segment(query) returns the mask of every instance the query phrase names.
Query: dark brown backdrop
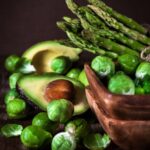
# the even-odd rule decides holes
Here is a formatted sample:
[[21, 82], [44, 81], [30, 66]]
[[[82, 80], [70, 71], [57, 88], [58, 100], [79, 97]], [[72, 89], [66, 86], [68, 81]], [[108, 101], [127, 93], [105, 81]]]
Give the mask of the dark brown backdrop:
[[[72, 15], [70, 11], [67, 8], [65, 4], [65, 0], [0, 0], [0, 54], [20, 53], [27, 48], [33, 44], [40, 41], [45, 40], [51, 39], [62, 38], [66, 35], [56, 27], [55, 22], [65, 15]], [[108, 4], [118, 10], [142, 23], [150, 23], [150, 0], [105, 0]], [[87, 0], [78, 0], [81, 4]]]

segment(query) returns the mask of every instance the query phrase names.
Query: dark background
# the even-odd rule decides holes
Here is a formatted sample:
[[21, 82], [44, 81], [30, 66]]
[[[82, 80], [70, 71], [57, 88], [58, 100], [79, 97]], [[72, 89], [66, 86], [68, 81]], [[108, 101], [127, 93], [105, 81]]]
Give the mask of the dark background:
[[[72, 16], [72, 14], [67, 8], [64, 0], [0, 0], [0, 73], [0, 88], [1, 86], [0, 93], [0, 127], [8, 122], [7, 117], [5, 111], [5, 107], [3, 104], [3, 99], [2, 94], [7, 90], [6, 79], [7, 75], [4, 70], [3, 63], [6, 55], [15, 54], [20, 54], [29, 47], [33, 44], [42, 41], [46, 40], [61, 39], [65, 37], [65, 34], [56, 27], [56, 21], [60, 20], [63, 17], [61, 16], [70, 15]], [[150, 24], [150, 0], [105, 0], [108, 4], [117, 10], [132, 18], [136, 19], [139, 23], [146, 23]], [[20, 138], [12, 138], [8, 139], [4, 138], [0, 138], [0, 150], [28, 150], [24, 147], [23, 147], [19, 139]], [[21, 121], [21, 124], [25, 125], [30, 124], [30, 120]], [[81, 3], [83, 3], [87, 0], [76, 0]], [[11, 123], [16, 123], [16, 121], [12, 121]], [[117, 150], [116, 148], [112, 148], [113, 150]]]
[[[52, 39], [60, 39], [65, 37], [65, 34], [56, 27], [56, 21], [60, 20], [62, 16], [67, 15], [73, 15], [67, 8], [64, 0], [0, 0], [0, 55], [12, 54], [16, 53], [19, 54], [21, 53], [33, 44], [34, 44], [40, 41]], [[135, 19], [141, 23], [150, 23], [150, 0], [105, 0], [108, 4], [117, 10]], [[85, 3], [87, 0], [75, 0], [80, 3]]]

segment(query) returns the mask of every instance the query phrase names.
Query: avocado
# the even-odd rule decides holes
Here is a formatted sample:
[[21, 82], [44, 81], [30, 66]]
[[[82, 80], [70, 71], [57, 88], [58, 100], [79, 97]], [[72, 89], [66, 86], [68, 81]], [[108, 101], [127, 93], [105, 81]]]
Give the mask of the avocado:
[[84, 113], [89, 107], [86, 98], [84, 87], [84, 85], [80, 82], [71, 78], [65, 76], [61, 76], [57, 74], [53, 73], [49, 73], [45, 74], [34, 74], [26, 75], [20, 78], [17, 85], [21, 94], [22, 92], [27, 98], [29, 100], [34, 104], [38, 106], [41, 110], [46, 111], [48, 103], [49, 103], [46, 99], [44, 95], [45, 90], [48, 84], [53, 81], [62, 79], [65, 80], [70, 81], [74, 86], [75, 92], [75, 96], [73, 100], [74, 108], [74, 115], [78, 115]]
[[39, 73], [48, 72], [53, 72], [53, 71], [50, 66], [51, 66], [51, 61], [55, 58], [59, 56], [65, 56], [69, 57], [72, 62], [77, 61], [79, 59], [79, 55], [82, 51], [81, 49], [77, 48], [70, 47], [65, 45], [58, 41], [45, 41], [34, 45], [25, 51], [22, 57], [26, 58], [31, 61], [32, 65], [37, 69], [35, 70]]

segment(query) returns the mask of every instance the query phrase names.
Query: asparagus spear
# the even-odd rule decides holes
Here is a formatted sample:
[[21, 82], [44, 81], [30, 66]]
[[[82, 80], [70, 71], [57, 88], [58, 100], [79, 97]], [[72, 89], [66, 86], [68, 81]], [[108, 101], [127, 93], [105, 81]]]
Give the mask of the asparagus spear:
[[75, 32], [76, 33], [81, 31], [82, 29], [82, 27], [79, 19], [73, 19], [67, 16], [65, 16], [64, 15], [63, 20], [65, 20], [66, 24], [70, 25], [70, 26], [74, 33]]
[[104, 29], [108, 28], [103, 21], [104, 20], [101, 20], [98, 16], [94, 14], [95, 13], [88, 8], [89, 7], [83, 7], [85, 6], [81, 7], [80, 7], [75, 3], [72, 1], [74, 0], [66, 0], [66, 3], [69, 9], [78, 17], [82, 17], [86, 18], [87, 21], [94, 26], [101, 28], [106, 28]]
[[[89, 51], [89, 49], [93, 51], [94, 50], [99, 54], [103, 55], [108, 56], [115, 59], [116, 57], [117, 59], [118, 55], [116, 52], [109, 51], [111, 52], [104, 51], [102, 48], [96, 47], [91, 44], [89, 44], [89, 42], [83, 39], [72, 32], [66, 31], [67, 34], [69, 38], [73, 43], [74, 41], [74, 45], [75, 44], [81, 48], [86, 49], [88, 49]], [[82, 44], [78, 44], [78, 43], [80, 39], [80, 43], [84, 41], [85, 46], [83, 47], [79, 46]]]
[[103, 47], [108, 50], [114, 52], [118, 54], [122, 54], [126, 53], [131, 54], [138, 56], [139, 56], [139, 53], [127, 47], [117, 43], [109, 39], [101, 37], [100, 35], [96, 34], [95, 34], [92, 32], [88, 30], [84, 30], [82, 33], [83, 37], [88, 40], [95, 44], [95, 45], [99, 45], [99, 46]]
[[150, 45], [150, 38], [140, 33], [125, 26], [121, 23], [116, 20], [115, 18], [111, 17], [108, 13], [104, 11], [100, 8], [92, 5], [88, 5], [88, 7], [92, 9], [101, 19], [103, 19], [108, 26], [112, 27], [117, 30], [127, 35], [135, 40], [142, 42], [144, 44]]
[[65, 22], [61, 21], [59, 21], [58, 23], [57, 21], [57, 26], [65, 32], [66, 32], [66, 33], [68, 37], [74, 44], [80, 48], [85, 49], [93, 53], [96, 53], [96, 51], [100, 51], [98, 52], [103, 55], [105, 54], [105, 50], [100, 49], [99, 47], [95, 46], [89, 42], [83, 39], [78, 35], [72, 32], [68, 27]]
[[66, 25], [65, 22], [59, 21], [61, 22], [57, 22], [57, 26], [65, 32], [66, 32], [66, 33], [68, 37], [72, 42], [72, 43], [78, 47], [91, 52], [94, 53], [99, 53], [97, 54], [108, 56], [114, 59], [115, 59], [119, 56], [114, 52], [108, 52], [103, 49], [102, 49], [99, 47], [92, 44], [78, 35], [69, 30]]
[[[129, 46], [130, 44], [130, 47], [134, 49], [139, 50], [141, 51], [143, 48], [145, 46], [135, 40], [133, 40], [125, 36], [121, 33], [119, 34], [116, 32], [112, 32], [105, 26], [101, 24], [101, 19], [99, 23], [99, 18], [96, 17], [93, 12], [92, 12], [86, 7], [79, 7], [75, 2], [74, 4], [73, 0], [66, 0], [67, 5], [70, 10], [75, 14], [76, 14], [79, 19], [80, 19], [81, 23], [85, 30], [85, 26], [89, 27], [89, 25], [87, 25], [88, 21], [92, 26], [89, 28], [93, 28], [95, 27], [96, 29], [96, 26], [93, 27], [93, 25], [93, 24], [96, 25], [96, 24], [101, 26], [98, 26], [102, 29], [106, 29], [107, 31], [100, 30], [99, 33], [100, 31], [103, 36], [104, 36], [104, 33], [107, 33], [107, 37], [111, 38], [119, 41], [120, 42], [124, 43], [122, 44], [127, 44]], [[82, 15], [84, 14], [89, 14], [87, 15]], [[97, 33], [97, 30], [94, 32]], [[84, 22], [87, 21], [85, 22], [87, 23], [82, 23]], [[86, 17], [89, 16], [91, 17]], [[83, 19], [84, 17], [85, 19]], [[86, 20], [84, 21], [82, 20]], [[95, 17], [92, 17], [93, 16]], [[106, 34], [105, 35], [106, 37]]]
[[85, 18], [89, 23], [98, 28], [107, 29], [108, 29], [108, 28], [103, 21], [104, 20], [102, 20], [96, 15], [87, 7], [85, 6], [80, 7], [78, 9], [78, 13], [81, 14], [77, 16], [80, 17], [81, 17], [81, 16]]
[[115, 40], [132, 48], [133, 49], [141, 51], [145, 48], [145, 45], [142, 44], [137, 41], [136, 41], [132, 39], [131, 39], [123, 34], [119, 32], [114, 31], [107, 29], [99, 29], [95, 27], [94, 27], [90, 24], [82, 17], [80, 17], [81, 24], [82, 26], [85, 30], [89, 30], [96, 34], [101, 35], [99, 36], [105, 37], [110, 39]]
[[121, 22], [132, 29], [136, 30], [144, 34], [146, 34], [148, 32], [147, 29], [146, 29], [141, 25], [132, 19], [127, 17], [126, 16], [121, 14], [118, 12], [114, 10], [110, 7], [105, 4], [102, 0], [87, 0], [88, 2], [94, 5], [99, 7], [108, 13], [113, 17], [117, 19], [117, 20]]

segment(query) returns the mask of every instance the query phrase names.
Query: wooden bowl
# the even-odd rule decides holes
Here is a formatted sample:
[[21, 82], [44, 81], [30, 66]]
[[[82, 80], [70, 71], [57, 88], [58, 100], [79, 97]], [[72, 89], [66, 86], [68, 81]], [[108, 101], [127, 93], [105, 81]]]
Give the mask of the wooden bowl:
[[86, 73], [89, 83], [89, 87], [86, 88], [86, 94], [88, 102], [91, 108], [95, 113], [99, 121], [106, 132], [109, 135], [113, 142], [123, 149], [128, 150], [146, 150], [150, 149], [150, 101], [150, 96], [130, 96], [118, 95], [110, 93], [98, 79], [95, 74], [90, 68], [88, 65], [85, 65], [85, 69]]
[[112, 118], [120, 119], [125, 120], [150, 120], [150, 95], [124, 95], [114, 94], [110, 93], [102, 83], [97, 77], [96, 75], [89, 66], [89, 65], [86, 64], [85, 66], [85, 70], [89, 83], [90, 88], [92, 92], [96, 98], [96, 101], [97, 105], [101, 107], [105, 113], [106, 114]]
[[86, 91], [88, 102], [91, 108], [95, 113], [99, 121], [106, 132], [110, 137], [115, 144], [116, 144], [121, 148], [127, 150], [149, 150], [150, 148], [150, 121], [146, 121], [130, 120], [120, 120], [111, 118], [107, 116], [101, 107], [98, 106], [96, 102], [97, 100], [94, 96], [91, 90], [87, 88]]

